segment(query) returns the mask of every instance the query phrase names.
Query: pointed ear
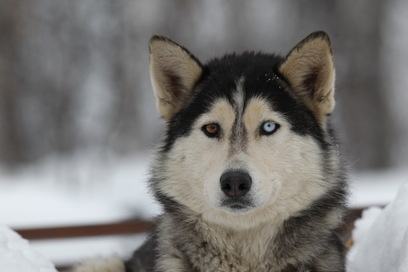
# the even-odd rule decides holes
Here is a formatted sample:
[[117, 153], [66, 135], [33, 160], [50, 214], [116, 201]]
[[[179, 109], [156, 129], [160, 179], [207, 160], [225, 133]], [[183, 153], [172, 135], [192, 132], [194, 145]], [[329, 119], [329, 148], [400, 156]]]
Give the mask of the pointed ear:
[[150, 55], [150, 75], [156, 98], [156, 105], [161, 116], [168, 121], [177, 113], [188, 100], [196, 83], [199, 79], [202, 73], [202, 67], [198, 60], [184, 48], [176, 43], [165, 37], [159, 36], [153, 36], [150, 41], [149, 47]]
[[326, 120], [326, 116], [332, 113], [335, 104], [334, 99], [334, 90], [335, 72], [330, 42], [328, 35], [322, 31], [318, 31], [309, 35], [293, 48], [279, 68], [280, 73], [288, 80], [295, 93], [316, 115], [321, 124]]

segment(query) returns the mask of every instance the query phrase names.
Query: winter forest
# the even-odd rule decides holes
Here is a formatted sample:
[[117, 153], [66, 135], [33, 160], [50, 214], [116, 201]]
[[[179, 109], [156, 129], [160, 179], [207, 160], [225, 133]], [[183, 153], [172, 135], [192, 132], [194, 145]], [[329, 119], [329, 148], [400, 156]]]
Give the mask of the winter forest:
[[148, 40], [154, 34], [165, 35], [186, 46], [204, 61], [227, 52], [250, 50], [272, 52], [284, 55], [303, 37], [314, 30], [325, 30], [330, 34], [335, 58], [337, 77], [337, 111], [334, 116], [348, 160], [355, 170], [382, 169], [392, 166], [404, 165], [408, 159], [406, 109], [405, 104], [407, 97], [405, 87], [407, 30], [405, 21], [406, 1], [303, 1], [100, 1], [93, 0], [81, 1], [12, 1], [2, 0], [1, 5], [1, 116], [0, 123], [1, 163], [6, 168], [12, 169], [32, 164], [51, 156], [64, 157], [80, 153], [98, 152], [98, 157], [110, 154], [126, 156], [143, 152], [157, 142], [161, 124], [156, 113], [148, 72]]
[[[72, 1], [32, 0], [0, 0], [0, 223], [12, 228], [101, 223], [133, 217], [150, 218], [160, 212], [146, 188], [151, 155], [162, 134], [164, 122], [159, 118], [149, 77], [148, 42], [153, 34], [164, 35], [183, 45], [204, 62], [228, 52], [257, 51], [286, 55], [297, 42], [314, 30], [324, 30], [330, 35], [336, 70], [336, 110], [332, 117], [351, 176], [351, 207], [385, 206], [395, 198], [399, 187], [408, 181], [408, 52], [408, 1], [400, 0], [338, 0], [332, 1], [256, 0], [198, 1], [176, 0], [167, 1], [151, 0], [94, 0]], [[62, 242], [57, 245], [49, 242], [35, 242], [31, 245], [54, 263], [73, 263], [84, 257], [116, 251], [126, 257], [144, 237], [129, 237]], [[405, 226], [405, 251], [408, 255], [408, 222]], [[4, 250], [1, 237], [7, 232], [0, 231], [0, 253]], [[87, 248], [81, 252], [78, 247]]]

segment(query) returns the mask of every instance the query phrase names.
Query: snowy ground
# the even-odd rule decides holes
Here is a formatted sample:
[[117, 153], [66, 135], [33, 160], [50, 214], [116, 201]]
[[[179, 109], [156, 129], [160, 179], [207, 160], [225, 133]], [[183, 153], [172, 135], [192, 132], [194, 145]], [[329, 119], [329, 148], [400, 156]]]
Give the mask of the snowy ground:
[[160, 209], [148, 193], [147, 180], [149, 170], [150, 154], [145, 156], [123, 160], [111, 159], [99, 160], [86, 158], [50, 159], [40, 164], [16, 173], [7, 173], [0, 168], [0, 221], [15, 228], [104, 223], [131, 217], [149, 218], [159, 213]]
[[[160, 209], [149, 194], [146, 183], [151, 155], [140, 156], [142, 157], [122, 159], [113, 158], [101, 160], [96, 156], [61, 159], [50, 159], [40, 164], [16, 173], [8, 173], [0, 168], [0, 223], [15, 229], [25, 228], [90, 224], [113, 222], [137, 216], [143, 218], [150, 218], [160, 213]], [[48, 241], [47, 240], [31, 242], [32, 248], [39, 251], [49, 260], [56, 264], [74, 263], [84, 258], [88, 258], [98, 255], [108, 255], [115, 253], [122, 257], [127, 257], [144, 239], [144, 235], [132, 235], [130, 236], [112, 236], [100, 238], [63, 239]], [[352, 195], [350, 201], [350, 207], [360, 207], [376, 205], [384, 205], [391, 202], [397, 194], [398, 188], [404, 183], [408, 183], [408, 170], [401, 170], [395, 169], [391, 171], [351, 174], [351, 187]]]
[[408, 272], [408, 182], [401, 187], [395, 200], [384, 209], [373, 207], [364, 211], [362, 219], [358, 220], [353, 231], [354, 244], [348, 255], [348, 272], [381, 272], [385, 271], [392, 272]]
[[[8, 173], [0, 168], [0, 223], [15, 229], [60, 226], [110, 223], [134, 217], [151, 218], [160, 213], [160, 208], [149, 194], [146, 181], [149, 169], [150, 155], [123, 160], [103, 160], [86, 158], [50, 159], [40, 164], [16, 173]], [[132, 251], [142, 243], [145, 235], [130, 235], [128, 236], [106, 236], [94, 238], [58, 239], [31, 242], [32, 247], [42, 253], [55, 264], [62, 265], [75, 263], [85, 258], [90, 258], [100, 255], [106, 256], [114, 253], [124, 258], [129, 257]]]
[[1, 271], [32, 272], [56, 272], [54, 265], [45, 257], [37, 251], [31, 248], [27, 241], [22, 239], [21, 237], [6, 226], [0, 225], [0, 263]]

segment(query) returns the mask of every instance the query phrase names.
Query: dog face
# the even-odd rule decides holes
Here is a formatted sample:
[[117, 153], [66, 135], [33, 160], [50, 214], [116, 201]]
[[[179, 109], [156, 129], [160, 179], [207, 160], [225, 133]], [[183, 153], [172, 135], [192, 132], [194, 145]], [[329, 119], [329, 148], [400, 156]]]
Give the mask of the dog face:
[[269, 220], [281, 221], [304, 208], [331, 187], [326, 177], [325, 154], [330, 151], [326, 130], [326, 117], [334, 108], [333, 94], [334, 72], [329, 41], [326, 33], [318, 32], [312, 34], [297, 45], [285, 59], [271, 55], [247, 53], [240, 55], [230, 55], [211, 61], [205, 67], [184, 48], [163, 37], [154, 37], [150, 44], [151, 77], [155, 92], [159, 111], [167, 123], [167, 134], [154, 170], [153, 187], [157, 194], [173, 200], [207, 220], [224, 226], [241, 229], [251, 227]]

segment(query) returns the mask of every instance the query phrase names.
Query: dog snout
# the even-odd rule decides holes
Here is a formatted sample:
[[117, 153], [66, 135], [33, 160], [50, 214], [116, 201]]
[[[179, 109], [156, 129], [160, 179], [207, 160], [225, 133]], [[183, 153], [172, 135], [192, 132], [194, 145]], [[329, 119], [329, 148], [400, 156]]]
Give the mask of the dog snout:
[[222, 175], [220, 179], [220, 184], [221, 188], [225, 195], [231, 198], [238, 198], [244, 196], [248, 193], [250, 189], [252, 184], [252, 180], [251, 176], [247, 173], [242, 171], [230, 171], [223, 174]]

